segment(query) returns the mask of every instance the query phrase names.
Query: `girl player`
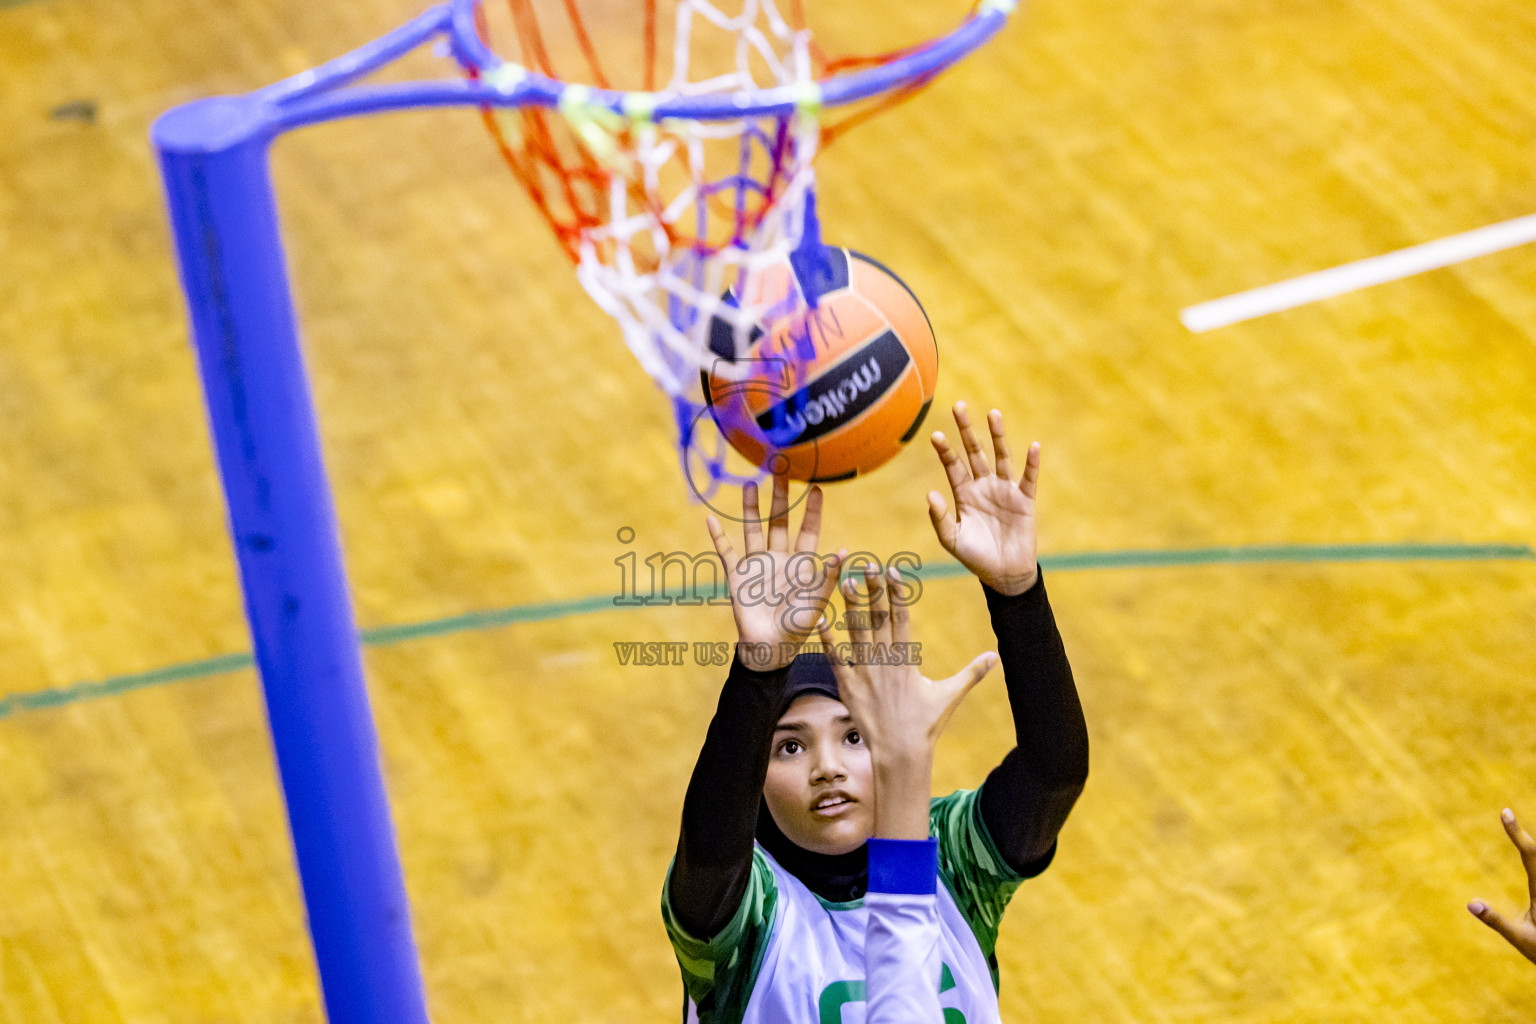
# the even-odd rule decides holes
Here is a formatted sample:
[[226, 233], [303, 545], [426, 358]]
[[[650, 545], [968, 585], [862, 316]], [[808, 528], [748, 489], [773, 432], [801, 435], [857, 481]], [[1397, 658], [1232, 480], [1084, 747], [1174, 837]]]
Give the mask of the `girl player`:
[[[790, 548], [787, 481], [775, 478], [767, 539], [759, 526], [756, 487], [743, 488], [745, 554], [739, 558], [714, 517], [707, 524], [727, 574], [740, 643], [685, 796], [679, 844], [663, 890], [662, 912], [683, 974], [686, 1017], [710, 1024], [842, 1024], [842, 1007], [883, 997], [867, 988], [866, 935], [873, 950], [921, 956], [945, 1024], [998, 1022], [995, 940], [1002, 913], [1018, 884], [1044, 870], [1054, 855], [1057, 835], [1087, 778], [1087, 734], [1077, 693], [1036, 562], [1035, 497], [1040, 451], [1032, 446], [1016, 482], [999, 412], [988, 417], [997, 469], [988, 464], [962, 403], [953, 410], [966, 456], [932, 436], [954, 495], [954, 515], [938, 492], [928, 494], [931, 519], [942, 545], [982, 581], [1009, 693], [1017, 745], [975, 790], [961, 790], [928, 803], [926, 825], [934, 840], [939, 878], [928, 923], [912, 918], [920, 933], [938, 936], [930, 952], [891, 939], [888, 900], [892, 870], [882, 843], [876, 843], [877, 916], [872, 920], [864, 900], [870, 884], [871, 837], [913, 841], [924, 823], [907, 820], [927, 796], [933, 743], [958, 701], [990, 669], [994, 656], [982, 655], [956, 677], [934, 683], [912, 666], [830, 664], [824, 656], [793, 653], [818, 625], [844, 555], [823, 557], [821, 577], [805, 582], [804, 568], [817, 549], [823, 496], [813, 487], [796, 541]], [[891, 617], [877, 580], [867, 580], [864, 595], [850, 594], [851, 610], [872, 613], [867, 625], [852, 615], [853, 639], [905, 636], [905, 618]]]

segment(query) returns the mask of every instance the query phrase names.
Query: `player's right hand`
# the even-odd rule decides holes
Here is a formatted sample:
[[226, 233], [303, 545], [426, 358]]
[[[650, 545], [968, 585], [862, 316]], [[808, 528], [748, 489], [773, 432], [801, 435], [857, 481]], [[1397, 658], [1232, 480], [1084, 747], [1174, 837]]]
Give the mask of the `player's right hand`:
[[739, 556], [718, 520], [710, 515], [705, 522], [724, 568], [740, 645], [738, 649], [746, 666], [760, 672], [785, 667], [816, 627], [839, 577], [846, 549], [834, 555], [817, 554], [821, 522], [822, 490], [812, 485], [793, 548], [789, 540], [788, 479], [775, 475], [767, 535], [763, 533], [757, 484], [749, 483], [742, 487], [744, 552]]

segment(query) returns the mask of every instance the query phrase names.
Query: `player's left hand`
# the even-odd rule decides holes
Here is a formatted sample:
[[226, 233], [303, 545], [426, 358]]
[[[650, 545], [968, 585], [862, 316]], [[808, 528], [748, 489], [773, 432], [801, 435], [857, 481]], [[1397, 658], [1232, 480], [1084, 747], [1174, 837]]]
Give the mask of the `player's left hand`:
[[885, 579], [870, 565], [862, 582], [851, 578], [844, 585], [847, 628], [851, 643], [845, 651], [835, 643], [826, 618], [818, 626], [843, 701], [868, 747], [875, 786], [875, 836], [897, 839], [922, 839], [928, 836], [933, 760], [937, 739], [962, 699], [998, 661], [995, 653], [982, 654], [953, 676], [935, 681], [919, 672], [910, 639], [906, 604], [886, 599], [892, 585], [900, 583], [900, 574], [893, 568]]
[[1520, 854], [1527, 877], [1530, 902], [1521, 918], [1513, 920], [1504, 917], [1480, 899], [1467, 904], [1471, 913], [1498, 933], [1529, 960], [1536, 963], [1536, 841], [1520, 827], [1512, 811], [1506, 808], [1501, 815], [1503, 827]]
[[911, 641], [907, 605], [887, 599], [892, 587], [900, 584], [900, 573], [893, 567], [883, 578], [873, 566], [867, 566], [862, 580], [851, 575], [843, 584], [846, 626], [851, 643], [844, 654], [833, 637], [829, 620], [825, 618], [817, 626], [838, 683], [841, 698], [858, 726], [876, 762], [888, 757], [896, 760], [931, 759], [938, 739], [958, 705], [998, 661], [996, 653], [983, 653], [955, 675], [937, 681], [922, 674], [913, 655], [917, 648]]
[[965, 451], [964, 458], [952, 448], [942, 432], [935, 432], [931, 439], [945, 470], [954, 497], [954, 513], [950, 514], [943, 496], [936, 490], [928, 493], [929, 514], [939, 539], [946, 550], [992, 589], [1008, 595], [1018, 595], [1032, 587], [1038, 576], [1035, 503], [1040, 461], [1040, 445], [1031, 444], [1020, 479], [1012, 479], [1013, 466], [1000, 411], [993, 409], [988, 418], [996, 466], [990, 465], [971, 426], [965, 403], [956, 402], [953, 413]]

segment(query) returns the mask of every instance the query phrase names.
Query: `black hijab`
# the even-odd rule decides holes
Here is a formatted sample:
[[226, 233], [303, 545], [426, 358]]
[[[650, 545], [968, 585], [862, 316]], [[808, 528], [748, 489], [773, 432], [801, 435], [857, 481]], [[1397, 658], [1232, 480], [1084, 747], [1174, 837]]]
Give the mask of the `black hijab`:
[[[756, 840], [783, 868], [802, 882], [814, 893], [831, 902], [845, 902], [864, 897], [867, 887], [867, 844], [840, 855], [822, 854], [807, 850], [792, 842], [775, 823], [765, 800], [760, 804], [756, 833]], [[778, 717], [782, 716], [798, 698], [816, 693], [840, 701], [836, 678], [824, 654], [807, 652], [798, 655], [792, 663], [786, 676], [784, 695]]]

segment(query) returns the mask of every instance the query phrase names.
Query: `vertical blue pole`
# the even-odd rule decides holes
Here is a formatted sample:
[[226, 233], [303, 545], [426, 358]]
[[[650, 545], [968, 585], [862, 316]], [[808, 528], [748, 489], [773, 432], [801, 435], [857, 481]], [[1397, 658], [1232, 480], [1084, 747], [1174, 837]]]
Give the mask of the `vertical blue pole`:
[[425, 1002], [346, 580], [335, 518], [287, 278], [267, 157], [273, 130], [259, 100], [235, 97], [199, 101], [167, 112], [154, 126], [201, 376], [288, 815], [328, 1019], [334, 1024], [427, 1024]]

